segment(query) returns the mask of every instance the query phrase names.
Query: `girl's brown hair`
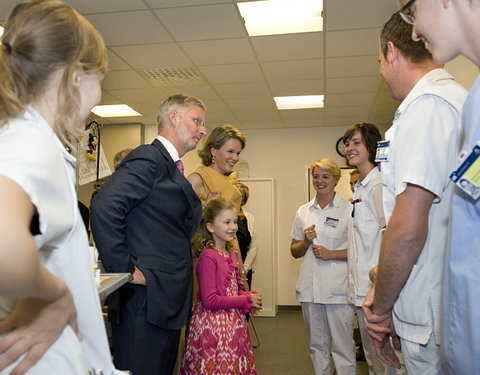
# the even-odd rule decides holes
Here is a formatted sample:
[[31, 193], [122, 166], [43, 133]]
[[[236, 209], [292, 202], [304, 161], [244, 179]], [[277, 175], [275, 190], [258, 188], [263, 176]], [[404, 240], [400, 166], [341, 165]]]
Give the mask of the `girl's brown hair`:
[[73, 72], [79, 68], [88, 73], [98, 72], [105, 73], [107, 69], [107, 52], [103, 38], [90, 22], [65, 3], [55, 0], [33, 0], [19, 3], [11, 12], [6, 22], [0, 50], [0, 126], [4, 125], [10, 120], [20, 115], [27, 105], [31, 103], [42, 93], [53, 73], [60, 69], [64, 69], [58, 93], [58, 107], [53, 126], [55, 132], [64, 142], [69, 143], [69, 134], [78, 135], [85, 129], [78, 116], [80, 94], [73, 80]]

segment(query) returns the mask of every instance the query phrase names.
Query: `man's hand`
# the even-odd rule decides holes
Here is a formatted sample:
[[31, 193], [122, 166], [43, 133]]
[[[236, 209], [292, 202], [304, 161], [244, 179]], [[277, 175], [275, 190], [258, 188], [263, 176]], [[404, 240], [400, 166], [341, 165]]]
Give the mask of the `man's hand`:
[[375, 314], [373, 310], [374, 292], [374, 287], [366, 294], [362, 308], [364, 318], [365, 328], [369, 336], [369, 338], [376, 351], [379, 358], [385, 363], [390, 366], [398, 368], [401, 367], [400, 362], [395, 352], [394, 348], [400, 351], [400, 340], [395, 331], [393, 320], [392, 311], [381, 315]]
[[372, 341], [374, 340], [379, 342], [383, 341], [386, 335], [390, 333], [390, 314], [385, 314], [379, 315], [374, 313], [372, 307], [373, 307], [374, 293], [374, 288], [371, 288], [365, 297], [362, 307], [363, 314], [364, 318], [365, 328], [368, 334]]
[[35, 299], [22, 299], [17, 301], [13, 310], [9, 316], [0, 322], [0, 334], [9, 331], [0, 341], [0, 371], [12, 364], [21, 356], [25, 354], [25, 356], [10, 374], [13, 375], [22, 375], [32, 367], [54, 343], [63, 331], [66, 325], [70, 325], [80, 339], [77, 322], [77, 315], [70, 289], [65, 288], [65, 292], [55, 300], [49, 302]]
[[144, 275], [140, 269], [135, 266], [134, 269], [134, 271], [132, 275], [132, 280], [129, 282], [132, 284], [145, 286], [146, 284], [146, 280]]
[[[381, 342], [374, 340], [373, 339], [372, 343], [375, 348], [377, 355], [383, 362], [389, 366], [399, 369], [401, 368], [400, 362], [398, 356], [397, 356], [390, 340], [391, 335], [387, 335]], [[396, 343], [399, 344], [399, 340], [398, 336], [392, 337], [392, 340], [397, 339]], [[399, 346], [398, 350], [401, 348]], [[393, 345], [396, 346], [396, 344]]]

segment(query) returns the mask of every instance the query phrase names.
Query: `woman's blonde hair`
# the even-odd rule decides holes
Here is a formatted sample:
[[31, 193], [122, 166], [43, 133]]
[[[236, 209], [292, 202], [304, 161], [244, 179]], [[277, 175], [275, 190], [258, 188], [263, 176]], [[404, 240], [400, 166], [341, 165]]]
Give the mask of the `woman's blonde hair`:
[[[201, 252], [204, 248], [212, 248], [216, 245], [212, 234], [207, 228], [207, 223], [213, 224], [214, 220], [221, 212], [225, 210], [236, 209], [235, 204], [230, 200], [223, 198], [218, 198], [213, 200], [212, 200], [204, 207], [202, 219], [198, 230], [194, 237], [193, 244], [193, 249], [197, 254]], [[226, 245], [226, 250], [230, 250], [231, 246], [228, 242]]]
[[19, 3], [11, 12], [6, 22], [0, 50], [0, 126], [4, 125], [10, 120], [20, 115], [26, 106], [40, 95], [54, 72], [64, 68], [58, 94], [58, 106], [53, 126], [55, 132], [64, 141], [68, 143], [69, 135], [78, 135], [84, 130], [78, 115], [80, 96], [77, 86], [73, 83], [73, 72], [79, 68], [88, 73], [100, 72], [104, 74], [107, 70], [107, 52], [103, 38], [90, 22], [68, 5], [59, 0], [32, 0]]
[[211, 165], [213, 161], [213, 157], [211, 153], [211, 148], [220, 149], [224, 145], [226, 141], [232, 138], [236, 139], [240, 141], [242, 150], [243, 150], [246, 144], [246, 138], [243, 133], [236, 128], [228, 124], [224, 124], [217, 127], [211, 132], [206, 141], [202, 149], [198, 151], [198, 155], [199, 155], [202, 161], [203, 165], [207, 166]]
[[313, 177], [314, 170], [316, 166], [317, 167], [327, 172], [338, 182], [341, 176], [341, 171], [339, 167], [332, 159], [328, 158], [322, 158], [310, 164], [310, 170]]

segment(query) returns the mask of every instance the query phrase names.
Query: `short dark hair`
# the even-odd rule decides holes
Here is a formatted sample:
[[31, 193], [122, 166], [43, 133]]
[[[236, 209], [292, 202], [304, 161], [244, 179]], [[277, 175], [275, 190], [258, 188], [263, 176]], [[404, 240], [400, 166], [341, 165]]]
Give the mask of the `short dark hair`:
[[433, 57], [425, 47], [425, 44], [421, 41], [414, 41], [412, 38], [412, 34], [413, 26], [407, 23], [403, 20], [398, 12], [395, 12], [385, 24], [381, 32], [380, 41], [381, 50], [385, 58], [387, 57], [388, 49], [387, 44], [390, 40], [402, 53], [406, 57], [413, 63], [420, 63]]
[[[368, 123], [358, 123], [349, 127], [345, 133], [343, 137], [343, 143], [345, 144], [355, 133], [360, 132], [361, 135], [366, 148], [369, 154], [369, 162], [376, 166], [378, 164], [375, 162], [376, 154], [377, 144], [382, 138], [381, 134], [379, 130], [375, 125]], [[350, 165], [346, 156], [347, 165]]]

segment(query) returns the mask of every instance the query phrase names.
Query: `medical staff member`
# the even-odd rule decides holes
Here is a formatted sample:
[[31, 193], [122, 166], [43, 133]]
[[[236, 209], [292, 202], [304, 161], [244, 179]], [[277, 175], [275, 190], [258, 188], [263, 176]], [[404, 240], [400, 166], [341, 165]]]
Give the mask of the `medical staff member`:
[[331, 356], [333, 359], [338, 375], [355, 374], [355, 356], [353, 334], [354, 309], [347, 303], [347, 233], [349, 217], [351, 213], [351, 204], [334, 192], [342, 172], [332, 159], [324, 158], [316, 161], [310, 167], [313, 185], [316, 195], [313, 200], [300, 207], [297, 211], [291, 234], [292, 240], [290, 250], [294, 258], [303, 258], [296, 286], [297, 299], [301, 302], [304, 320], [310, 340], [310, 353], [316, 375], [331, 373]]
[[435, 61], [422, 43], [415, 42], [411, 39], [412, 27], [403, 21], [399, 13], [395, 13], [382, 29], [380, 40], [381, 48], [379, 55], [380, 71], [394, 99], [402, 101], [396, 112], [392, 125], [385, 135], [386, 142], [380, 142], [377, 151], [377, 160], [381, 161], [381, 170], [384, 187], [383, 192], [384, 209], [387, 227], [384, 233], [374, 289], [364, 298], [363, 311], [367, 322], [366, 327], [380, 358], [387, 364], [399, 368], [400, 364], [393, 350], [391, 341], [398, 350], [400, 340], [407, 372], [412, 374], [435, 375], [441, 373], [440, 364], [442, 281], [447, 245], [453, 184], [449, 182], [449, 175], [455, 166], [460, 147], [462, 132], [460, 119], [466, 92], [442, 66]]

